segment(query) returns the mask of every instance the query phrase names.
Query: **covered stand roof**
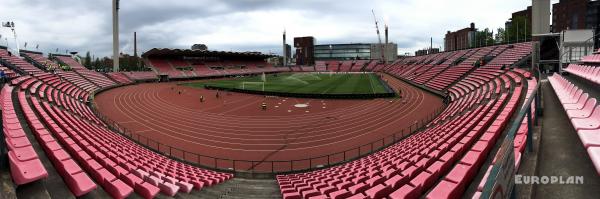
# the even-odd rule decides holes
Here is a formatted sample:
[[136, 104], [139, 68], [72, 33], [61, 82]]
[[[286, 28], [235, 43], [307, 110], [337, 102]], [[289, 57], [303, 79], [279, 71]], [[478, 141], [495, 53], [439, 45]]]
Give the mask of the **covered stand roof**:
[[153, 57], [217, 57], [229, 59], [265, 59], [274, 56], [270, 55], [263, 54], [259, 52], [242, 52], [220, 51], [200, 50], [180, 49], [156, 48], [154, 48], [142, 54], [142, 57], [146, 58]]

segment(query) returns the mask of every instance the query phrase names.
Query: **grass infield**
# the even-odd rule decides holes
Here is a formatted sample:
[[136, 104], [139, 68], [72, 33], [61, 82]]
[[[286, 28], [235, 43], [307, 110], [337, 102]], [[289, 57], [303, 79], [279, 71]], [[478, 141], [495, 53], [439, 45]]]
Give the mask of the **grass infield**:
[[[273, 92], [295, 93], [304, 94], [370, 94], [387, 93], [386, 88], [380, 80], [377, 74], [370, 73], [350, 74], [338, 73], [281, 73], [277, 74], [265, 75], [264, 91]], [[241, 77], [223, 80], [219, 80], [185, 83], [183, 85], [194, 87], [204, 87], [205, 85], [224, 88], [231, 88], [260, 91], [263, 91], [263, 79], [262, 75]]]

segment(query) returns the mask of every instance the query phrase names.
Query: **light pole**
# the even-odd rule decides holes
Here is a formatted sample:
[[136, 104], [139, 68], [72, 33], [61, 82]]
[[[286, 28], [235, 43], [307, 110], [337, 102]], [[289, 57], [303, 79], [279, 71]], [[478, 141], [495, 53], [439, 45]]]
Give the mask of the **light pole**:
[[[7, 23], [3, 23], [3, 27], [7, 27], [11, 29], [14, 35], [16, 50], [16, 56], [19, 56], [19, 52], [20, 52], [19, 48], [19, 44], [17, 36], [15, 29], [15, 25], [14, 22], [5, 22]], [[8, 46], [8, 41], [7, 43], [7, 48]]]
[[119, 24], [118, 19], [119, 1], [121, 0], [113, 0], [113, 5], [112, 9], [113, 17], [113, 72], [118, 72], [119, 70]]

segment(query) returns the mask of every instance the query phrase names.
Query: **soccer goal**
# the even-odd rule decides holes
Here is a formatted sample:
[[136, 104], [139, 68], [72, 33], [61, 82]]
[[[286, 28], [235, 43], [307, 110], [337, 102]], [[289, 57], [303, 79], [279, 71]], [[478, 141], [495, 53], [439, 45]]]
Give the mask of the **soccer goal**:
[[263, 90], [261, 91], [265, 91], [265, 82], [242, 82], [241, 84], [241, 88], [244, 89], [254, 89], [256, 90], [257, 88]]

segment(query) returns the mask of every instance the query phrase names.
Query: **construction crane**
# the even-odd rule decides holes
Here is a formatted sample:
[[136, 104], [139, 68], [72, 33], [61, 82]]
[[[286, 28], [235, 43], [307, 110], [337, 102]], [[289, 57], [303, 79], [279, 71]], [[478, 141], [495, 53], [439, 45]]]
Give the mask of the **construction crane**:
[[383, 63], [385, 63], [385, 48], [383, 44], [382, 43], [380, 32], [378, 26], [378, 21], [374, 12], [374, 10], [372, 10], [372, 14], [375, 22], [376, 32], [378, 37], [379, 45], [381, 48], [381, 60], [379, 60]]

